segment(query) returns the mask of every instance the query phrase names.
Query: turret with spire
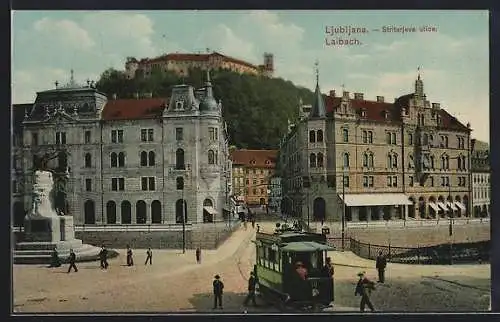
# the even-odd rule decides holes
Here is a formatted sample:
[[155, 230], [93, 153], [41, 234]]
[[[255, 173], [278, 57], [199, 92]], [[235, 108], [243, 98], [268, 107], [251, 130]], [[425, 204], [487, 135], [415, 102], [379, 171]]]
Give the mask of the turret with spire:
[[326, 110], [324, 100], [319, 87], [319, 70], [318, 65], [319, 65], [318, 61], [315, 62], [316, 82], [316, 86], [314, 96], [314, 100], [312, 108], [309, 117], [312, 118], [320, 118], [325, 117], [326, 113]]
[[417, 68], [417, 72], [418, 74], [417, 79], [415, 82], [415, 97], [419, 99], [423, 99], [425, 95], [424, 94], [424, 85], [422, 80], [421, 79], [420, 71], [420, 67]]

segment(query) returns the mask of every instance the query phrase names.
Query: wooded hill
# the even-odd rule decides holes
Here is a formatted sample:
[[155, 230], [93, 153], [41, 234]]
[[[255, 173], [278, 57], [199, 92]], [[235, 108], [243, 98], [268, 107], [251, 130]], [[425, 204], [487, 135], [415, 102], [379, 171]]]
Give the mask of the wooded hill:
[[[223, 116], [228, 125], [230, 144], [239, 148], [254, 149], [277, 149], [281, 138], [286, 132], [288, 119], [295, 121], [298, 116], [298, 104], [300, 97], [304, 104], [311, 104], [313, 97], [313, 92], [306, 88], [295, 86], [292, 82], [277, 78], [268, 78], [260, 76], [241, 74], [226, 70], [211, 70], [210, 75], [216, 101], [222, 100]], [[191, 69], [188, 76], [183, 78], [172, 72], [154, 70], [150, 77], [146, 78], [139, 74], [133, 79], [127, 79], [122, 72], [112, 69], [108, 69], [101, 76], [96, 85], [99, 90], [107, 94], [110, 99], [114, 93], [119, 98], [133, 98], [136, 93], [152, 93], [153, 97], [169, 98], [173, 85], [188, 84], [197, 88], [202, 87], [206, 79], [206, 73], [198, 69]]]

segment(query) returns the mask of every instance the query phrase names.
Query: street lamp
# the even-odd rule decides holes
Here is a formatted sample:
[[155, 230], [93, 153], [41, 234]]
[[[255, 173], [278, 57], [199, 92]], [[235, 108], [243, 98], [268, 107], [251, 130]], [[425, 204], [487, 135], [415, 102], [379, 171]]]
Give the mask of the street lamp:
[[343, 196], [342, 213], [342, 220], [341, 225], [342, 233], [342, 251], [346, 250], [345, 249], [345, 204], [346, 206], [345, 199], [345, 173], [343, 173], [342, 180], [342, 192]]

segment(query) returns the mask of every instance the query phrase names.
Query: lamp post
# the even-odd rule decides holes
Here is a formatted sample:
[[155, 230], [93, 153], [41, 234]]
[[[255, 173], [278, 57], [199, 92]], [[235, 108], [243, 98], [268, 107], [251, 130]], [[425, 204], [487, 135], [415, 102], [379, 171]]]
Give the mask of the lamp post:
[[183, 254], [185, 254], [186, 250], [186, 232], [185, 227], [186, 207], [186, 203], [183, 197], [184, 197], [184, 187], [181, 188], [183, 188], [181, 191], [182, 209], [182, 240]]
[[342, 220], [341, 225], [342, 233], [341, 231], [342, 237], [342, 251], [346, 250], [345, 249], [345, 173], [343, 173], [342, 180], [342, 192], [343, 196], [342, 211]]
[[449, 181], [448, 184], [448, 193], [449, 191], [448, 201], [450, 204], [448, 205], [449, 211], [449, 227], [450, 247], [450, 265], [454, 264], [453, 263], [453, 242], [452, 238], [453, 234], [453, 211], [451, 207], [452, 203], [451, 190], [451, 185]]

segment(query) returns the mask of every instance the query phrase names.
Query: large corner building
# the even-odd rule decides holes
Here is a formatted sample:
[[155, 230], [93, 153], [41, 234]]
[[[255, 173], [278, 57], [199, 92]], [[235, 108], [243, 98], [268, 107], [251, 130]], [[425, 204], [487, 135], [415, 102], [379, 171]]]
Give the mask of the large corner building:
[[54, 170], [58, 179], [56, 183], [56, 208], [73, 216], [77, 225], [173, 224], [182, 222], [193, 223], [211, 222], [222, 219], [222, 211], [228, 200], [228, 187], [231, 181], [231, 164], [229, 160], [226, 127], [222, 117], [222, 106], [213, 96], [211, 83], [208, 77], [204, 87], [197, 90], [188, 85], [175, 85], [169, 99], [154, 98], [140, 99], [109, 99], [92, 85], [82, 86], [75, 84], [72, 74], [70, 83], [66, 86], [56, 85], [55, 89], [39, 92], [33, 104], [13, 105], [14, 126], [13, 139], [13, 200], [14, 224], [20, 226], [31, 204], [31, 191], [34, 169], [47, 168]]
[[282, 211], [290, 215], [312, 220], [340, 221], [344, 213], [346, 221], [363, 221], [401, 219], [438, 218], [450, 216], [462, 217], [471, 215], [470, 124], [464, 125], [451, 115], [437, 103], [430, 103], [425, 94], [423, 81], [419, 74], [415, 84], [414, 92], [400, 97], [393, 102], [386, 102], [381, 95], [374, 101], [366, 100], [363, 94], [343, 91], [339, 97], [333, 90], [324, 98], [317, 83], [312, 106], [299, 106], [300, 119], [294, 124], [289, 126], [289, 131], [281, 141], [279, 158], [283, 188]]

